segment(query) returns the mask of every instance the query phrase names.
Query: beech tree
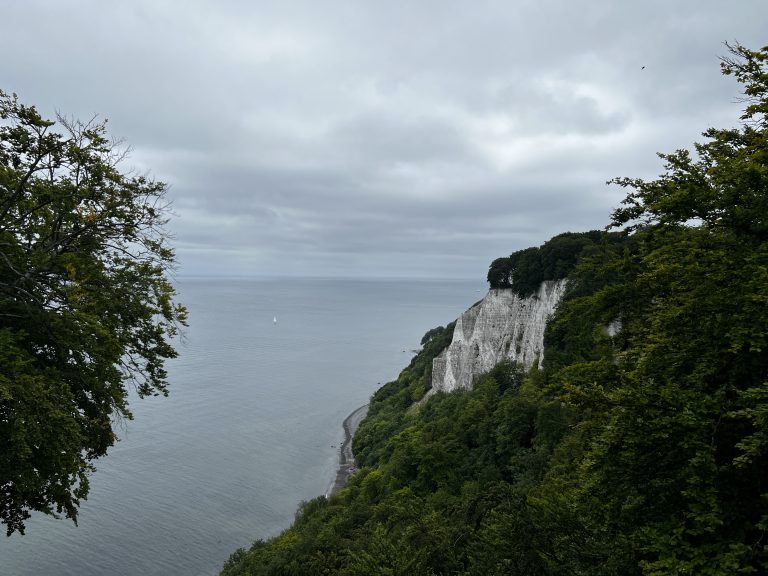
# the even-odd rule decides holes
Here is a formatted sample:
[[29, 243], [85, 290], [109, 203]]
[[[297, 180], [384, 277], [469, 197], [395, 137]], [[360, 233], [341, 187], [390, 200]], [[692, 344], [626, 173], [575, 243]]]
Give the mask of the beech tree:
[[76, 520], [80, 502], [87, 497], [94, 460], [105, 455], [116, 439], [114, 421], [132, 417], [126, 399], [132, 385], [140, 396], [167, 394], [167, 376], [163, 361], [177, 356], [171, 342], [185, 322], [186, 310], [174, 301], [175, 291], [168, 279], [175, 259], [165, 228], [170, 208], [164, 197], [167, 186], [146, 176], [119, 171], [127, 150], [107, 135], [105, 121], [82, 122], [57, 116], [57, 121], [45, 120], [34, 107], [19, 103], [17, 97], [0, 91], [0, 517], [9, 534], [23, 531], [32, 510]]
[[[581, 442], [567, 474], [553, 475], [540, 490], [545, 530], [563, 532], [557, 548], [557, 563], [572, 565], [574, 574], [723, 575], [768, 572], [768, 360], [768, 122], [768, 46], [755, 51], [736, 44], [720, 66], [743, 85], [745, 107], [740, 128], [705, 130], [706, 140], [689, 149], [661, 155], [666, 171], [654, 180], [620, 178], [612, 181], [629, 191], [621, 207], [613, 212], [612, 226], [633, 231], [631, 246], [611, 257], [596, 255], [572, 281], [573, 287], [600, 277], [612, 280], [595, 293], [564, 303], [556, 315], [545, 356], [550, 364], [565, 357], [549, 353], [556, 346], [574, 356], [556, 375], [554, 393], [572, 407], [581, 419], [571, 436]], [[621, 332], [612, 341], [603, 326], [620, 319]]]

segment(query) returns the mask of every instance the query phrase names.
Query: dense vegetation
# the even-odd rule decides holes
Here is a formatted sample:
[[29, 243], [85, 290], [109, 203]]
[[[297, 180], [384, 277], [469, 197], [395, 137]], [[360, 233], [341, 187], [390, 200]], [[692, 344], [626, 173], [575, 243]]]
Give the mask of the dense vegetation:
[[424, 347], [401, 373], [397, 380], [384, 385], [372, 396], [366, 418], [361, 423], [353, 440], [353, 452], [358, 463], [362, 466], [375, 466], [381, 459], [381, 454], [388, 439], [403, 428], [410, 409], [416, 402], [420, 401], [431, 387], [432, 375], [432, 361], [451, 341], [455, 325], [455, 321], [446, 327], [438, 327], [427, 332], [424, 337]]
[[164, 184], [142, 176], [122, 173], [119, 168], [125, 153], [106, 133], [105, 123], [83, 123], [59, 117], [57, 122], [44, 119], [35, 109], [0, 91], [0, 521], [6, 525], [8, 534], [23, 530], [30, 512], [62, 513], [76, 521], [79, 502], [87, 496], [93, 461], [106, 453], [116, 440], [112, 420], [131, 416], [127, 403], [127, 386], [134, 385], [140, 395], [166, 394], [167, 384], [164, 361], [177, 355], [170, 342], [185, 319], [185, 309], [173, 302], [175, 294], [167, 276], [175, 261], [164, 228], [168, 215]]
[[573, 270], [582, 251], [600, 241], [602, 234], [599, 230], [583, 233], [567, 232], [554, 237], [539, 247], [531, 247], [514, 252], [508, 257], [499, 258], [493, 261], [489, 268], [487, 279], [491, 288], [513, 288], [520, 297], [527, 297], [534, 293], [544, 280], [557, 280], [565, 278]]
[[[768, 47], [756, 52], [737, 45], [721, 66], [743, 84], [747, 103], [741, 129], [710, 129], [695, 150], [663, 155], [667, 171], [656, 180], [618, 179], [613, 182], [630, 190], [622, 206], [613, 213], [611, 226], [625, 231], [582, 244], [570, 273], [568, 293], [548, 327], [543, 368], [526, 372], [503, 362], [476, 382], [474, 390], [435, 394], [423, 401], [430, 361], [448, 341], [450, 329], [432, 338], [399, 378], [379, 390], [353, 444], [363, 467], [348, 487], [329, 499], [319, 498], [301, 506], [294, 525], [278, 537], [232, 554], [223, 575], [299, 574], [388, 575], [454, 574], [473, 575], [719, 575], [768, 574], [768, 225]], [[567, 235], [566, 245], [582, 243], [578, 236]]]
[[608, 244], [614, 246], [624, 244], [625, 234], [593, 230], [588, 232], [578, 233], [568, 232], [557, 235], [539, 247], [531, 247], [514, 252], [508, 257], [499, 258], [493, 261], [489, 268], [487, 279], [491, 288], [512, 288], [520, 297], [525, 298], [535, 293], [543, 281], [564, 279], [575, 270], [578, 261], [585, 255], [592, 252], [598, 246]]

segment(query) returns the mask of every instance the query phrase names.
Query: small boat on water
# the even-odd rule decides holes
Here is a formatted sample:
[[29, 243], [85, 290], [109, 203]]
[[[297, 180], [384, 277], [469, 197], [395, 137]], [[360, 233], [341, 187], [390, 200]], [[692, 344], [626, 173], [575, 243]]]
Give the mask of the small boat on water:
[[273, 324], [277, 325], [275, 324], [277, 324], [277, 319], [275, 315], [273, 318]]

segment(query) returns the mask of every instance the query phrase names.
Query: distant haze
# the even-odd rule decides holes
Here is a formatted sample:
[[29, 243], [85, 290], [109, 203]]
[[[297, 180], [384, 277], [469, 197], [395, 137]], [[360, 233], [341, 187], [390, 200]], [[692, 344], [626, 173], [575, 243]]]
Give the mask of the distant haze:
[[171, 222], [182, 275], [289, 275], [483, 277], [492, 259], [540, 242], [559, 232], [602, 228], [625, 193], [604, 183], [613, 176], [653, 177], [663, 169], [655, 153], [690, 146], [706, 127], [735, 125], [739, 112], [739, 85], [719, 73], [718, 56], [726, 55], [725, 40], [756, 48], [767, 44], [768, 3], [764, 0], [644, 2], [542, 0], [538, 1], [414, 2], [332, 1], [263, 2], [14, 0], [3, 4], [3, 57], [0, 87], [51, 117], [56, 111], [86, 120], [95, 114], [109, 119], [110, 132], [134, 148], [127, 165], [169, 183], [176, 216]]

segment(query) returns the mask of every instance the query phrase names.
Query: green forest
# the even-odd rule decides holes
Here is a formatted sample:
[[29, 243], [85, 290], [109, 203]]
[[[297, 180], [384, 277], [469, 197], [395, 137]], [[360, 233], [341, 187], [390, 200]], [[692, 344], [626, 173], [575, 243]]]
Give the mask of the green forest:
[[426, 334], [423, 348], [397, 378], [376, 392], [352, 445], [361, 468], [347, 487], [333, 496], [302, 503], [293, 525], [277, 537], [234, 552], [223, 568], [222, 575], [647, 575], [723, 575], [768, 573], [768, 147], [768, 47], [755, 51], [736, 44], [720, 66], [742, 85], [744, 104], [739, 128], [708, 129], [694, 148], [661, 155], [665, 170], [655, 181], [621, 177], [610, 182], [627, 190], [623, 203], [613, 212], [605, 232], [560, 235], [543, 245], [494, 261], [487, 276], [492, 287], [511, 287], [523, 295], [532, 294], [543, 279], [568, 278], [567, 293], [547, 327], [543, 366], [526, 371], [504, 362], [477, 380], [472, 390], [435, 394], [419, 403], [430, 387], [432, 359], [451, 341], [453, 324]]

